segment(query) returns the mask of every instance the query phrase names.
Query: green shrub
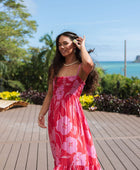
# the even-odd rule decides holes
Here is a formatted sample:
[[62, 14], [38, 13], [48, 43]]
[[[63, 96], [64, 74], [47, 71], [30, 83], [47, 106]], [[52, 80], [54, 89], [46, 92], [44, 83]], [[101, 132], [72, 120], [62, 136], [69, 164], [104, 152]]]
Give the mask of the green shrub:
[[95, 68], [98, 73], [100, 79], [101, 78], [105, 75], [105, 72], [101, 67], [97, 67]]
[[107, 74], [103, 76], [100, 82], [101, 87], [101, 91], [100, 94], [113, 94], [111, 95], [116, 96], [123, 99], [126, 98], [130, 97], [131, 96], [136, 96], [139, 92], [140, 94], [140, 79], [136, 78], [131, 79], [123, 76], [119, 74]]
[[8, 80], [7, 83], [7, 87], [9, 90], [13, 90], [24, 91], [25, 90], [24, 86], [20, 81], [14, 80]]

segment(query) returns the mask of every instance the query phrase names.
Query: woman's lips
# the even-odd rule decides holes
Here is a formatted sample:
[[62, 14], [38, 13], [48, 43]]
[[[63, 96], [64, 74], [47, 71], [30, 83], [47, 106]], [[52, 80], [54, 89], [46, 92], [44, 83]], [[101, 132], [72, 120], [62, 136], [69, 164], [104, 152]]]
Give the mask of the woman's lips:
[[62, 50], [61, 53], [63, 53], [63, 54], [67, 52], [64, 50]]

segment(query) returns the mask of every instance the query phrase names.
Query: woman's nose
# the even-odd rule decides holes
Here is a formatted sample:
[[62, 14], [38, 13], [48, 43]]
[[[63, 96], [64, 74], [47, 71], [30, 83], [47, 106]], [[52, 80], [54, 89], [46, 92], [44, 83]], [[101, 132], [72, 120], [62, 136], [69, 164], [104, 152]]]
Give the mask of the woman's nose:
[[64, 45], [61, 45], [60, 48], [63, 49], [64, 47]]

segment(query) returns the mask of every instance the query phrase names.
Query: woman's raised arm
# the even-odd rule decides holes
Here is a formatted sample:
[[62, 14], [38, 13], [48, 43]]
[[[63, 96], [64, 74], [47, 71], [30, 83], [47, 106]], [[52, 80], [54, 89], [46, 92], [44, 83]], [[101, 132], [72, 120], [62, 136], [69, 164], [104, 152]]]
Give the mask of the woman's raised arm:
[[82, 39], [82, 37], [80, 37], [76, 39], [78, 41], [74, 41], [74, 42], [79, 49], [80, 49], [81, 53], [82, 65], [82, 69], [84, 73], [85, 71], [85, 75], [88, 76], [88, 75], [92, 70], [94, 66], [94, 64], [91, 57], [87, 51], [85, 45], [85, 35]]

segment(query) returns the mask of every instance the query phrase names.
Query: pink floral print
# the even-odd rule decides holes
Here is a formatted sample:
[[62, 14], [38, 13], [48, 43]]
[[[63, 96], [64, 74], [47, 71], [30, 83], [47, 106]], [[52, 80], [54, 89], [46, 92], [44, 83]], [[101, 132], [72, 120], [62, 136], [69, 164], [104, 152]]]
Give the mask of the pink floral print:
[[74, 155], [73, 160], [73, 164], [75, 165], [86, 166], [86, 154], [82, 154], [81, 152], [78, 152]]
[[66, 135], [70, 132], [72, 128], [72, 124], [70, 119], [66, 116], [63, 117], [58, 120], [57, 119], [57, 123], [56, 128], [58, 132], [59, 130], [62, 135]]
[[62, 145], [62, 149], [64, 149], [67, 153], [72, 154], [72, 153], [76, 153], [77, 149], [77, 140], [75, 138], [71, 137], [67, 137], [66, 140]]
[[48, 118], [48, 133], [49, 133], [51, 149], [53, 154], [54, 162], [54, 170], [101, 170], [101, 168], [97, 158], [96, 151], [92, 139], [91, 133], [81, 105], [79, 101], [80, 96], [85, 83], [81, 79], [78, 75], [76, 76], [64, 77], [60, 77], [54, 78], [53, 85], [53, 96], [50, 104]]
[[58, 87], [56, 91], [57, 95], [56, 98], [57, 96], [57, 100], [61, 100], [64, 94], [64, 86], [62, 85], [59, 87]]
[[87, 145], [88, 155], [92, 157], [92, 158], [96, 158], [96, 151], [94, 146], [93, 145], [91, 146]]

